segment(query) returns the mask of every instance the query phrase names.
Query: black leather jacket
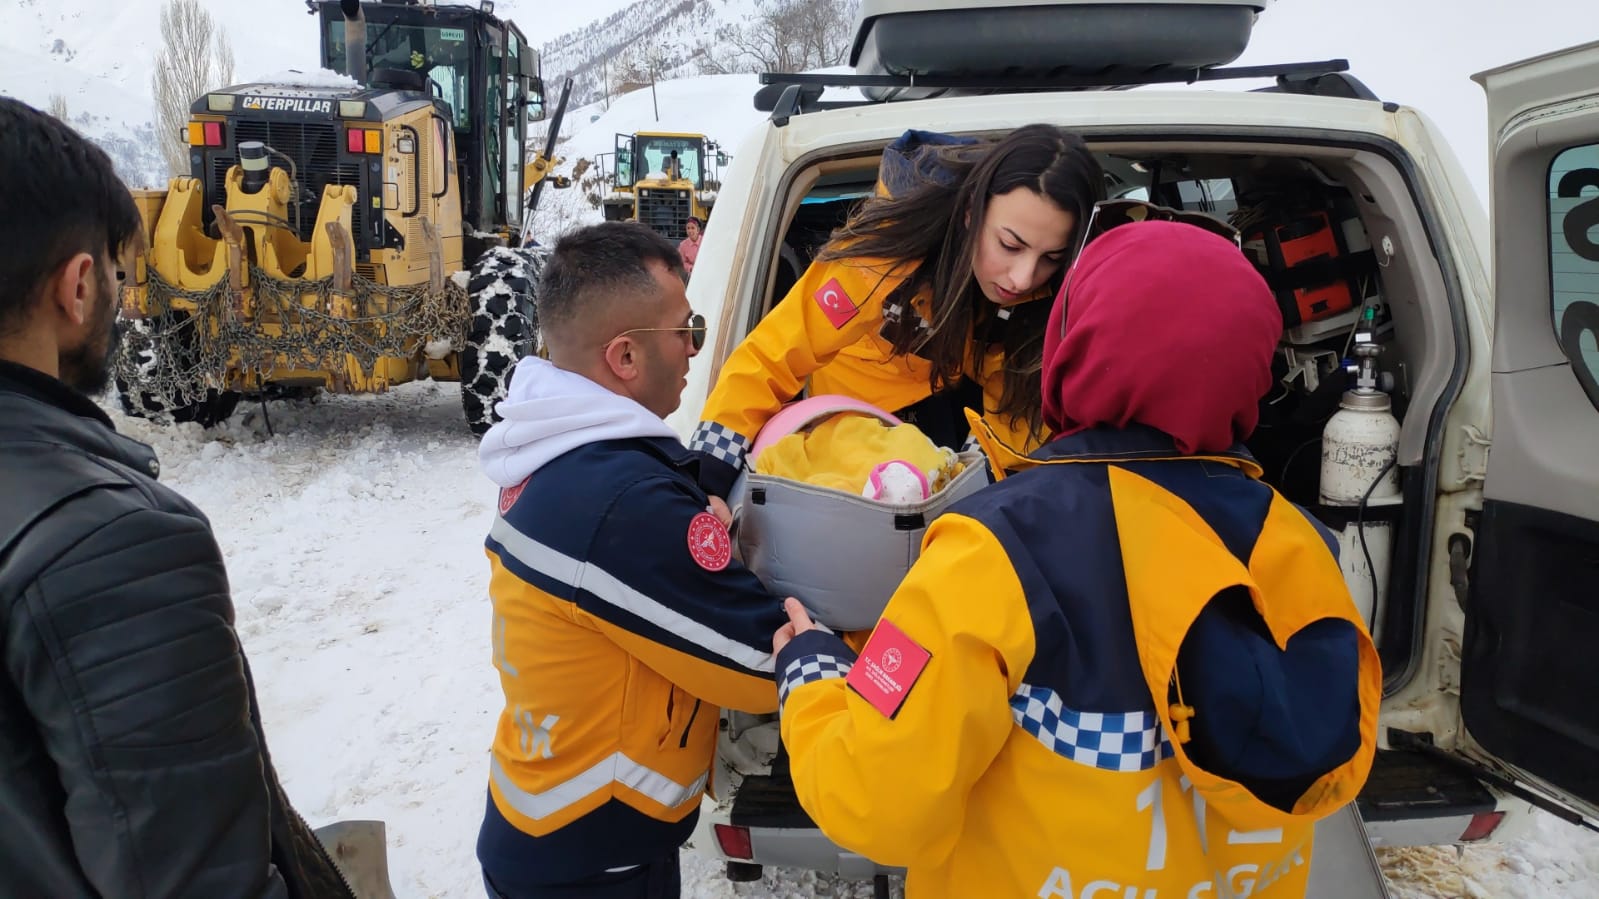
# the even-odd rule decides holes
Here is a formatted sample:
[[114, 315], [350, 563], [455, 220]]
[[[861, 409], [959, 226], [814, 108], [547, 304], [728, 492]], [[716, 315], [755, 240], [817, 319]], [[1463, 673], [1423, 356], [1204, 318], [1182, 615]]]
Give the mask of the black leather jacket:
[[233, 609], [221, 554], [202, 512], [156, 480], [160, 467], [150, 447], [119, 434], [94, 402], [43, 373], [0, 360], [0, 693], [0, 897], [350, 897], [350, 891], [310, 830], [287, 801], [268, 757], [248, 667], [233, 627]]

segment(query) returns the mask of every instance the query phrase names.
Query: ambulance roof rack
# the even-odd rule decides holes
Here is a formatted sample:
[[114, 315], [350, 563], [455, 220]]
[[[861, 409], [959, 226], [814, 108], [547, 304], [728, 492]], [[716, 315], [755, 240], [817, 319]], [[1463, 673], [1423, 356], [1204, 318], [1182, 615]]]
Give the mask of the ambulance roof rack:
[[[754, 106], [759, 111], [771, 113], [772, 122], [781, 128], [795, 115], [824, 110], [879, 104], [896, 98], [883, 89], [922, 98], [948, 93], [981, 94], [1125, 89], [1141, 85], [1274, 77], [1276, 85], [1258, 91], [1373, 100], [1379, 99], [1367, 86], [1348, 73], [1349, 63], [1344, 58], [1323, 61], [1254, 66], [1214, 67], [1187, 69], [1168, 68], [1141, 74], [1120, 73], [1110, 78], [1088, 74], [1065, 74], [1042, 77], [1006, 77], [1002, 75], [934, 76], [836, 73], [763, 73], [757, 77], [764, 86], [755, 93]], [[822, 101], [822, 93], [826, 87], [877, 88], [880, 99]]]

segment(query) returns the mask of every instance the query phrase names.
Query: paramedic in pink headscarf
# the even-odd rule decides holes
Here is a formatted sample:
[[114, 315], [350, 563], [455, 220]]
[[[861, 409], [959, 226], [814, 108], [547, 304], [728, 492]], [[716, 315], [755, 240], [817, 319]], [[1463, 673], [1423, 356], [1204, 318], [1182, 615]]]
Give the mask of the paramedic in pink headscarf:
[[1283, 325], [1271, 291], [1232, 240], [1186, 223], [1147, 221], [1118, 226], [1089, 241], [1051, 314], [1043, 350], [1043, 415], [1055, 435], [992, 485], [955, 503], [928, 527], [920, 553], [858, 656], [833, 634], [813, 627], [798, 601], [785, 602], [791, 621], [774, 635], [782, 737], [800, 805], [832, 841], [880, 864], [907, 868], [907, 897], [1064, 896], [1104, 892], [1130, 896], [1211, 896], [1229, 892], [1220, 872], [1248, 871], [1259, 899], [1303, 899], [1316, 821], [1348, 805], [1362, 789], [1374, 756], [1381, 667], [1323, 527], [1267, 485], [1246, 449]]

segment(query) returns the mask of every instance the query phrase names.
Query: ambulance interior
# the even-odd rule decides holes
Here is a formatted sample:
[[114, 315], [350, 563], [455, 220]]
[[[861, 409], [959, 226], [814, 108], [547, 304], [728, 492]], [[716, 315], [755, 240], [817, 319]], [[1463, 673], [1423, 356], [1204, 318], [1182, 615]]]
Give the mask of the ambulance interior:
[[[1450, 294], [1460, 286], [1447, 283], [1403, 173], [1405, 165], [1379, 146], [1314, 146], [1242, 141], [1178, 141], [1088, 136], [1106, 171], [1107, 194], [1215, 215], [1241, 229], [1244, 248], [1276, 292], [1286, 325], [1274, 362], [1275, 386], [1261, 401], [1260, 425], [1246, 444], [1263, 468], [1265, 479], [1324, 523], [1337, 536], [1344, 574], [1374, 633], [1389, 677], [1404, 674], [1419, 650], [1433, 504], [1422, 500], [1437, 490], [1436, 433], [1464, 366]], [[874, 187], [878, 156], [816, 159], [794, 172], [784, 193], [783, 231], [771, 241], [764, 298], [751, 306], [748, 327], [785, 295], [831, 232]]]

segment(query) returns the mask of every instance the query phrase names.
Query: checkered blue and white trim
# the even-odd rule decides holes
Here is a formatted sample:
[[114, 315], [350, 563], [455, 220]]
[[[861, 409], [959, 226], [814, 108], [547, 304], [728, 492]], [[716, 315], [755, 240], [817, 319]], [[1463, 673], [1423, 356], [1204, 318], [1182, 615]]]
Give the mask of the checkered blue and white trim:
[[792, 690], [803, 684], [830, 679], [844, 678], [852, 668], [852, 663], [832, 655], [812, 654], [795, 659], [785, 668], [782, 679], [778, 685], [778, 691], [780, 706], [785, 703], [788, 695]]
[[982, 447], [975, 433], [970, 433], [959, 450], [960, 453], [978, 452], [982, 452]]
[[741, 467], [745, 455], [751, 446], [751, 440], [715, 421], [705, 421], [700, 423], [692, 434], [688, 444], [690, 450], [707, 453], [717, 459], [737, 468]]
[[1081, 712], [1064, 707], [1059, 696], [1052, 690], [1023, 683], [1010, 700], [1015, 722], [1051, 751], [1075, 762], [1105, 770], [1128, 772], [1148, 770], [1174, 753], [1154, 711], [1141, 711], [1117, 713]]

